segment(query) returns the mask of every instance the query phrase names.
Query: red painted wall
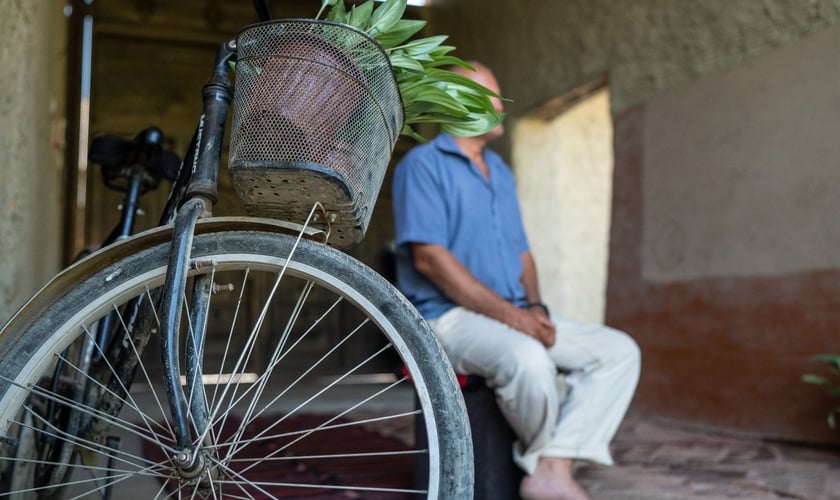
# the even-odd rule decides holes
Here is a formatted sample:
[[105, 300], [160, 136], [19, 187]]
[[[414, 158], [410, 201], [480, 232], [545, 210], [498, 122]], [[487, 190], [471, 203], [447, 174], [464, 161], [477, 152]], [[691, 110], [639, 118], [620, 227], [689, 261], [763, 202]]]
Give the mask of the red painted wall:
[[815, 271], [767, 277], [719, 277], [664, 283], [645, 281], [642, 272], [642, 214], [644, 196], [642, 188], [645, 104], [629, 108], [613, 117], [615, 154], [614, 191], [606, 317], [607, 323], [625, 330], [637, 340], [643, 351], [643, 370], [633, 408], [673, 418], [776, 438], [840, 443], [840, 431], [831, 431], [824, 422], [829, 409], [840, 401], [825, 394], [825, 390], [799, 381], [806, 372], [828, 373], [825, 366], [810, 359], [815, 353], [840, 351], [840, 270]]

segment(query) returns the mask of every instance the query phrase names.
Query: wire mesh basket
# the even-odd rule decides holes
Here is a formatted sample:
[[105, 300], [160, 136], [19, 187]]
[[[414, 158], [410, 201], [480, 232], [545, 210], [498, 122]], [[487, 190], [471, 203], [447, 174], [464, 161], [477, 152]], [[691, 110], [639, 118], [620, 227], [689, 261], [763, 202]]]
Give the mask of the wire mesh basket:
[[345, 247], [358, 243], [364, 237], [395, 144], [403, 125], [403, 108], [397, 84], [387, 55], [378, 43], [360, 30], [341, 24], [303, 19], [274, 21], [245, 27], [237, 36], [237, 58], [229, 162], [229, 170], [234, 187], [249, 214], [303, 223], [317, 201], [323, 208], [316, 211], [317, 221], [330, 226], [330, 245]]

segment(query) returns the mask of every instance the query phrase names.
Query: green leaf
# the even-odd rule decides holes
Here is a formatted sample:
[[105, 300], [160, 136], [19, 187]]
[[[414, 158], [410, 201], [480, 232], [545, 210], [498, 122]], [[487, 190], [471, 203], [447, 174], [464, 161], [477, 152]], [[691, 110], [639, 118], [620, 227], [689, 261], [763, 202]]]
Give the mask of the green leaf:
[[425, 65], [430, 68], [434, 68], [442, 66], [461, 66], [461, 59], [453, 56], [439, 56], [431, 55], [433, 61]]
[[348, 20], [348, 13], [346, 10], [345, 5], [343, 0], [339, 0], [331, 9], [328, 14], [326, 19], [330, 21], [345, 24], [347, 24]]
[[392, 54], [390, 57], [390, 62], [394, 68], [401, 68], [419, 73], [423, 73], [423, 66], [413, 58], [410, 57], [404, 54]]
[[403, 43], [421, 30], [426, 26], [427, 22], [423, 20], [399, 20], [392, 28], [384, 32], [380, 32], [373, 35], [376, 40], [387, 50], [395, 47]]
[[[437, 113], [423, 109], [421, 103], [414, 103], [418, 105], [419, 111], [415, 112], [411, 111], [406, 111], [406, 123], [414, 124], [425, 123], [435, 123], [441, 125], [445, 123], [456, 124], [464, 122], [465, 116], [458, 116], [446, 113]], [[417, 109], [412, 106], [412, 110]], [[468, 113], [465, 117], [469, 117]]]
[[367, 32], [374, 36], [378, 33], [385, 33], [392, 29], [397, 22], [401, 19], [405, 11], [407, 0], [385, 0], [374, 12], [368, 24]]
[[433, 86], [419, 87], [417, 91], [412, 97], [414, 101], [424, 103], [431, 104], [436, 111], [458, 116], [465, 116], [469, 114], [469, 110], [455, 98], [445, 91]]
[[418, 87], [429, 84], [428, 80], [421, 73], [420, 78], [413, 78], [410, 80], [402, 82], [399, 86], [401, 94], [403, 94], [405, 100], [405, 95], [413, 95], [413, 91], [414, 93]]
[[405, 124], [400, 134], [409, 137], [421, 143], [428, 142], [425, 138], [416, 132], [412, 127], [407, 124]]
[[813, 357], [815, 360], [829, 364], [833, 366], [836, 370], [840, 370], [840, 355], [834, 354], [820, 354]]
[[319, 19], [324, 10], [329, 7], [330, 8], [334, 7], [337, 3], [341, 3], [343, 8], [343, 0], [322, 0], [321, 7], [314, 19]]
[[[455, 50], [455, 47], [451, 45], [445, 45], [441, 44], [436, 47], [430, 51], [430, 55], [431, 54], [437, 57], [438, 56], [442, 56], [447, 54]], [[463, 61], [462, 60], [462, 64], [471, 69], [475, 69], [470, 65]]]
[[469, 92], [463, 92], [461, 88], [453, 85], [448, 85], [446, 91], [455, 98], [461, 102], [469, 109], [475, 112], [495, 112], [495, 107], [486, 95]]
[[481, 135], [491, 130], [500, 124], [504, 118], [504, 114], [492, 116], [483, 114], [474, 114], [470, 115], [471, 120], [456, 124], [442, 124], [441, 129], [445, 132], [455, 136], [461, 136], [465, 137]]
[[322, 0], [318, 18], [325, 11], [327, 20], [350, 25], [368, 33], [386, 50], [402, 97], [405, 117], [405, 125], [401, 133], [420, 141], [425, 141], [410, 125], [422, 123], [437, 123], [446, 132], [456, 135], [466, 136], [483, 134], [501, 123], [504, 117], [496, 112], [490, 97], [501, 97], [471, 79], [448, 70], [446, 66], [457, 66], [472, 69], [468, 63], [451, 54], [455, 47], [443, 44], [448, 36], [440, 35], [410, 40], [426, 26], [426, 21], [401, 18], [405, 15], [407, 0], [386, 0], [380, 5], [371, 0], [355, 5], [348, 11], [343, 0]]
[[451, 71], [438, 68], [428, 68], [426, 72], [428, 77], [437, 80], [457, 84], [465, 89], [476, 93], [489, 95], [496, 97], [502, 97], [471, 79], [467, 77]]
[[347, 23], [363, 31], [367, 31], [368, 24], [374, 7], [374, 0], [369, 0], [359, 5], [355, 5], [351, 8], [349, 17]]
[[802, 377], [802, 381], [808, 383], [820, 385], [828, 385], [829, 381], [825, 377], [813, 374], [803, 374]]
[[434, 49], [442, 44], [448, 37], [444, 35], [439, 35], [418, 39], [404, 44], [399, 47], [404, 50], [409, 54], [415, 57], [419, 55], [427, 54]]

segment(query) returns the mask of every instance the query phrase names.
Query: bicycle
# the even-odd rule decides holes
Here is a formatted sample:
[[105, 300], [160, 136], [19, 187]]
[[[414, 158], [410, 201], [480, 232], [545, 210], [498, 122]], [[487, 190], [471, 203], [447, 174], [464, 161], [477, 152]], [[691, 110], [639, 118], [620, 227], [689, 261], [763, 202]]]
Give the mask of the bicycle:
[[[387, 57], [370, 38], [354, 29], [319, 20], [271, 20], [265, 0], [254, 0], [261, 22], [244, 28], [236, 39], [220, 45], [211, 77], [203, 89], [201, 117], [167, 202], [163, 225], [109, 245], [64, 270], [20, 309], [0, 333], [0, 440], [3, 453], [0, 496], [82, 497], [96, 494], [147, 497], [191, 496], [249, 498], [309, 494], [383, 498], [424, 495], [430, 498], [469, 498], [472, 491], [472, 456], [466, 413], [454, 374], [428, 326], [403, 296], [381, 276], [340, 250], [362, 238], [401, 125], [399, 97]], [[229, 167], [236, 188], [250, 214], [246, 217], [213, 217], [223, 138], [230, 105], [233, 109]], [[351, 450], [345, 443], [359, 428], [416, 421], [426, 432], [429, 446], [418, 451], [396, 440], [369, 434]], [[350, 387], [353, 377], [391, 361], [394, 356], [406, 371], [384, 385]], [[49, 384], [59, 362], [83, 378], [90, 394], [82, 399]], [[429, 471], [419, 484], [389, 484], [389, 471], [417, 460]], [[89, 368], [77, 366], [63, 352], [82, 338], [103, 361]], [[74, 428], [56, 424], [44, 414], [48, 405], [64, 408], [82, 422]], [[56, 460], [25, 455], [49, 442], [73, 453]], [[97, 325], [110, 315], [116, 318], [111, 341], [95, 343]], [[143, 354], [153, 337], [158, 337], [160, 360]], [[49, 480], [39, 482], [33, 468], [51, 468]], [[235, 62], [236, 85], [232, 86], [227, 72]], [[208, 344], [223, 347], [217, 354], [206, 349]]]

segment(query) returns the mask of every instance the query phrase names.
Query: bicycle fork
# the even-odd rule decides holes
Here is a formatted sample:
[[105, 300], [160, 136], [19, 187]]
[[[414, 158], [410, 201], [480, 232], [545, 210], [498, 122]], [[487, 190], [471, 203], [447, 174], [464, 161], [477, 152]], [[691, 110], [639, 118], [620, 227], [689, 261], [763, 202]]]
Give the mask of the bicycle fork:
[[186, 345], [186, 377], [187, 397], [181, 387], [181, 378], [179, 344], [179, 336], [188, 270], [198, 268], [202, 264], [190, 263], [190, 253], [195, 225], [204, 210], [204, 203], [197, 198], [183, 204], [176, 218], [164, 290], [161, 317], [162, 330], [160, 340], [167, 395], [175, 432], [178, 452], [173, 458], [183, 480], [211, 480], [215, 475], [210, 464], [211, 460], [201, 449], [201, 443], [193, 444], [190, 431], [190, 420], [198, 436], [205, 436], [207, 428], [207, 412], [201, 376], [201, 354], [204, 343], [204, 329], [212, 277], [202, 273], [195, 277], [190, 303], [190, 312]]
[[[203, 112], [196, 134], [195, 153], [186, 157], [192, 159], [192, 164], [181, 167], [191, 169], [190, 182], [185, 194], [186, 200], [179, 209], [175, 218], [167, 271], [163, 291], [161, 317], [161, 351], [166, 389], [176, 437], [177, 452], [173, 458], [182, 481], [195, 482], [202, 487], [210, 487], [218, 473], [209, 441], [209, 423], [207, 403], [204, 396], [201, 361], [213, 273], [199, 273], [194, 277], [190, 302], [185, 356], [186, 394], [181, 385], [179, 337], [188, 273], [206, 266], [213, 266], [213, 262], [196, 262], [191, 257], [191, 250], [196, 223], [200, 218], [209, 216], [217, 197], [217, 183], [225, 125], [232, 96], [231, 86], [227, 74], [227, 62], [234, 56], [235, 48], [231, 41], [220, 48], [213, 77], [203, 88]], [[198, 439], [194, 441], [191, 435], [191, 424]]]

